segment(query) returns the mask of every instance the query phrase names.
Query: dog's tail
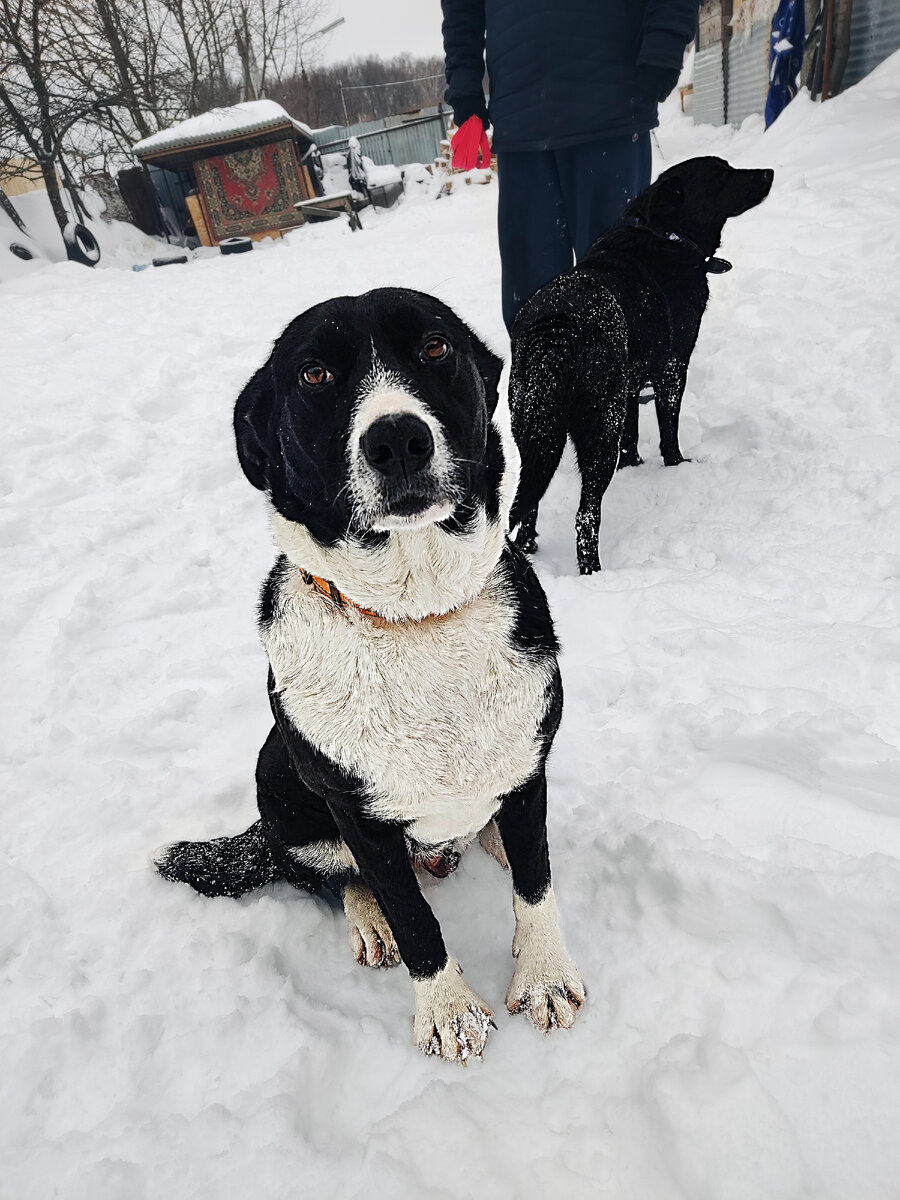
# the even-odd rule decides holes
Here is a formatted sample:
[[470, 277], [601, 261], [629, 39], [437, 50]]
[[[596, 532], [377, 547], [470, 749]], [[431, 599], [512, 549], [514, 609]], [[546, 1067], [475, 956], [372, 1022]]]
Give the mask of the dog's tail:
[[238, 897], [265, 884], [284, 878], [274, 860], [260, 820], [240, 835], [197, 842], [179, 842], [165, 847], [154, 855], [155, 868], [165, 879], [187, 883], [202, 895]]

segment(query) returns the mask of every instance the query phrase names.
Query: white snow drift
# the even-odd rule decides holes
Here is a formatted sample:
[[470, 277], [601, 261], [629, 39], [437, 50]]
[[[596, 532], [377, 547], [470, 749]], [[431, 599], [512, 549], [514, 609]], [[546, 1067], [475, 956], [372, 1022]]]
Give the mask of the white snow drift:
[[234, 398], [289, 318], [324, 297], [392, 282], [435, 292], [502, 348], [492, 186], [366, 218], [361, 235], [336, 224], [305, 228], [252, 254], [139, 273], [51, 264], [3, 288], [5, 763], [0, 927], [3, 967], [0, 1133], [4, 1195], [72, 1200], [228, 1200], [253, 1196], [609, 1197], [613, 1200], [889, 1200], [900, 1180], [900, 733], [897, 379], [900, 366], [900, 55], [859, 86], [819, 108], [800, 96], [765, 136], [756, 117], [738, 131], [695, 127], [668, 105], [659, 135], [658, 167], [699, 152], [777, 170], [769, 201], [728, 226], [723, 252], [736, 269], [717, 278], [688, 379], [681, 442], [692, 463], [664, 470], [647, 410], [641, 468], [619, 473], [604, 501], [604, 573], [584, 580], [575, 573], [573, 522], [578, 481], [569, 465], [544, 504], [539, 565], [564, 642], [565, 717], [549, 770], [551, 855], [567, 944], [587, 983], [589, 999], [576, 1028], [541, 1039], [525, 1019], [504, 1014], [513, 921], [509, 879], [476, 845], [454, 877], [427, 890], [470, 983], [500, 1014], [483, 1062], [464, 1071], [422, 1057], [412, 1046], [410, 987], [400, 972], [364, 972], [351, 960], [340, 910], [279, 885], [237, 901], [203, 899], [154, 875], [147, 854], [163, 840], [238, 832], [254, 818], [253, 761], [270, 722], [252, 609], [271, 556], [263, 503], [239, 474], [229, 425]]

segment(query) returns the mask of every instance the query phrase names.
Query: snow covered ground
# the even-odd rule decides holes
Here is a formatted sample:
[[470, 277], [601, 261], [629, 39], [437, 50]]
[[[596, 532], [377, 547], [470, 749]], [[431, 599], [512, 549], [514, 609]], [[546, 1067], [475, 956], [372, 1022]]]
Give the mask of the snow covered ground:
[[[25, 232], [19, 230], [7, 213], [0, 209], [0, 285], [15, 279], [29, 278], [43, 270], [48, 263], [67, 262], [67, 252], [46, 192], [40, 189], [13, 198], [12, 203], [26, 227]], [[96, 192], [88, 188], [81, 197], [90, 215], [88, 223], [101, 251], [101, 262], [104, 268], [111, 267], [129, 269], [135, 264], [150, 265], [154, 256], [177, 254], [177, 249], [145, 235], [135, 227], [122, 221], [102, 219], [106, 204]], [[8, 246], [14, 243], [22, 244], [33, 254], [31, 260], [23, 260], [8, 251]], [[63, 189], [63, 201], [71, 217], [75, 220], [73, 207], [67, 191]]]
[[364, 972], [350, 958], [341, 911], [280, 885], [237, 901], [204, 899], [153, 874], [147, 852], [167, 839], [238, 832], [254, 818], [252, 766], [270, 721], [253, 602], [272, 555], [261, 501], [238, 472], [230, 426], [233, 398], [290, 317], [323, 297], [393, 282], [436, 292], [502, 348], [493, 185], [367, 217], [361, 235], [336, 224], [306, 228], [250, 254], [139, 273], [56, 263], [11, 281], [0, 294], [3, 390], [4, 698], [0, 1194], [13, 1200], [235, 1200], [259, 1196], [608, 1197], [612, 1200], [888, 1200], [900, 1196], [900, 731], [897, 381], [900, 368], [900, 55], [855, 89], [819, 108], [800, 96], [766, 135], [755, 118], [738, 131], [695, 127], [668, 105], [659, 135], [658, 167], [699, 152], [777, 170], [771, 198], [725, 230], [733, 273], [716, 278], [685, 395], [681, 442], [692, 463], [663, 470], [650, 411], [644, 409], [643, 466], [615, 478], [604, 507], [602, 576], [577, 577], [572, 530], [578, 483], [569, 461], [545, 506], [539, 566], [564, 644], [565, 717], [550, 769], [550, 850], [567, 944], [590, 989], [576, 1029], [543, 1038], [503, 1010], [513, 924], [508, 879], [476, 845], [455, 876], [427, 890], [470, 983], [499, 1010], [484, 1061], [465, 1070], [421, 1057], [411, 1043], [412, 992], [404, 971]]

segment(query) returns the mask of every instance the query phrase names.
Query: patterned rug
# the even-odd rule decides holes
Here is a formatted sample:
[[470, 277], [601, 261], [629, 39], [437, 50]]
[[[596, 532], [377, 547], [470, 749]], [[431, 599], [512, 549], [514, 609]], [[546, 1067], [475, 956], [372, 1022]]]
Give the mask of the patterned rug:
[[300, 178], [292, 143], [286, 140], [225, 155], [195, 161], [194, 168], [215, 240], [269, 230], [288, 228], [301, 224], [303, 219], [293, 206], [295, 202], [307, 198]]

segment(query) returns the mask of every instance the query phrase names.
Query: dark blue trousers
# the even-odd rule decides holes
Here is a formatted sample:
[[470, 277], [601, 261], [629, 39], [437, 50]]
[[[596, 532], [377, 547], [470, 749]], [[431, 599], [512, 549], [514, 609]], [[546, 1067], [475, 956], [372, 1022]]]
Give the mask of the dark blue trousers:
[[600, 139], [556, 150], [499, 153], [498, 158], [499, 191], [498, 226], [502, 273], [502, 301], [504, 322], [509, 330], [519, 309], [539, 288], [568, 269], [585, 255], [595, 239], [618, 222], [627, 203], [651, 184], [650, 132]]

